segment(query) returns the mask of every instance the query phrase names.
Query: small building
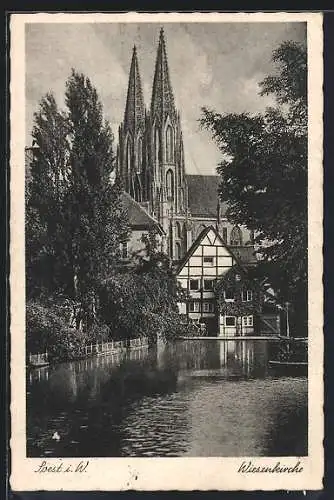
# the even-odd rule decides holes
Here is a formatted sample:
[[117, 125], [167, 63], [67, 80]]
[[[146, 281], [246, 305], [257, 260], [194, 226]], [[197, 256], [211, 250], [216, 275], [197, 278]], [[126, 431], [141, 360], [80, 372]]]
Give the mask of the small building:
[[140, 203], [136, 201], [127, 193], [123, 192], [121, 196], [121, 200], [124, 207], [126, 209], [131, 232], [129, 240], [121, 244], [121, 256], [124, 260], [129, 258], [133, 255], [145, 250], [145, 246], [142, 240], [143, 234], [153, 232], [157, 235], [157, 239], [162, 249], [165, 235], [163, 228], [147, 211]]
[[190, 248], [178, 267], [177, 272], [177, 280], [186, 292], [187, 298], [185, 302], [179, 305], [180, 313], [185, 314], [188, 320], [201, 324], [205, 323], [207, 333], [211, 335], [234, 336], [270, 334], [279, 333], [279, 318], [275, 305], [265, 308], [267, 293], [264, 287], [253, 277], [250, 271], [256, 262], [254, 247], [239, 247], [235, 252], [233, 248], [227, 246], [223, 238], [215, 227], [211, 226], [204, 229]]
[[261, 334], [261, 324], [260, 320], [261, 312], [261, 303], [264, 296], [254, 280], [250, 279], [246, 270], [239, 264], [234, 264], [228, 271], [218, 282], [215, 290], [219, 317], [219, 335], [224, 336], [243, 336], [248, 335]]

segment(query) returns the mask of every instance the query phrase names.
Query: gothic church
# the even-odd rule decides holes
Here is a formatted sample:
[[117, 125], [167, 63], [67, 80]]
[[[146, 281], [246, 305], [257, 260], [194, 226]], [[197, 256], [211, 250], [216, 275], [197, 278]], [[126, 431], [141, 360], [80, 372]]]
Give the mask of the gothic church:
[[230, 226], [224, 215], [224, 205], [219, 203], [217, 191], [219, 182], [219, 176], [197, 175], [186, 175], [184, 150], [180, 114], [176, 108], [170, 79], [165, 39], [163, 29], [161, 29], [159, 39], [154, 73], [150, 109], [145, 108], [136, 46], [133, 50], [123, 123], [119, 126], [119, 140], [117, 152], [117, 172], [122, 179], [126, 191], [148, 215], [157, 221], [164, 233], [164, 249], [174, 261], [180, 260], [203, 229], [209, 225], [217, 227], [224, 241], [233, 247], [237, 247], [241, 258], [247, 254], [249, 258], [252, 247], [252, 234], [244, 228]]

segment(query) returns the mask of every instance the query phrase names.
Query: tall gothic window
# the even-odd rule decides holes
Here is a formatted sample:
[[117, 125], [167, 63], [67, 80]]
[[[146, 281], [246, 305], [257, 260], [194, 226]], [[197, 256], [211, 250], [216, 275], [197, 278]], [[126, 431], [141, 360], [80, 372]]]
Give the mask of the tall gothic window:
[[182, 236], [181, 231], [181, 226], [179, 222], [177, 220], [176, 225], [176, 238], [181, 239]]
[[131, 170], [131, 145], [129, 137], [127, 141], [126, 152], [126, 162], [127, 172], [128, 174]]
[[174, 156], [173, 131], [172, 127], [168, 124], [166, 131], [166, 159], [167, 163], [172, 163], [174, 160]]
[[232, 228], [230, 239], [230, 245], [233, 246], [241, 246], [242, 244], [242, 233], [240, 228], [236, 226]]
[[138, 155], [137, 160], [137, 173], [141, 173], [142, 168], [143, 150], [143, 146], [142, 139], [140, 136], [138, 139], [138, 144], [137, 151]]
[[176, 242], [175, 246], [176, 254], [175, 256], [176, 260], [180, 260], [181, 258], [181, 246], [180, 242]]
[[182, 188], [180, 188], [180, 209], [183, 210], [184, 208], [184, 189]]
[[174, 176], [172, 170], [169, 169], [166, 174], [166, 185], [167, 195], [167, 199], [172, 200], [174, 199]]
[[159, 163], [159, 155], [160, 143], [159, 130], [157, 126], [155, 129], [155, 161], [158, 166]]

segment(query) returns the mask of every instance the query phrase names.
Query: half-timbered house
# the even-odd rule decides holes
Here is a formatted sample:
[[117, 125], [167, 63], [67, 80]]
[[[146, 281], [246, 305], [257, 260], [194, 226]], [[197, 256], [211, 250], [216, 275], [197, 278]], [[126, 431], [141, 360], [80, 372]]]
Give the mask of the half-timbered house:
[[255, 262], [254, 252], [250, 246], [250, 252], [236, 253], [232, 248], [228, 247], [218, 231], [215, 227], [211, 226], [204, 229], [193, 244], [181, 262], [177, 270], [177, 280], [186, 292], [187, 299], [180, 306], [180, 313], [185, 314], [189, 320], [206, 325], [206, 330], [210, 335], [239, 336], [279, 332], [279, 318], [274, 308], [270, 311], [265, 311], [266, 292], [258, 281], [251, 277], [249, 270]]

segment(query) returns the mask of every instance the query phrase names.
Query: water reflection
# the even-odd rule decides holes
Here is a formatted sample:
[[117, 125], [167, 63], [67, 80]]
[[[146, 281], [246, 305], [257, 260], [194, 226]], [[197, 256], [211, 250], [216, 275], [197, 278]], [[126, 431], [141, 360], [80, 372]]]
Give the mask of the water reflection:
[[[307, 455], [307, 378], [286, 377], [274, 378], [268, 372], [269, 343], [265, 342], [239, 341], [214, 341], [187, 341], [124, 352], [116, 356], [101, 356], [31, 371], [27, 374], [27, 452], [28, 456], [200, 456], [254, 456]], [[57, 430], [61, 439], [57, 442], [51, 438]]]

